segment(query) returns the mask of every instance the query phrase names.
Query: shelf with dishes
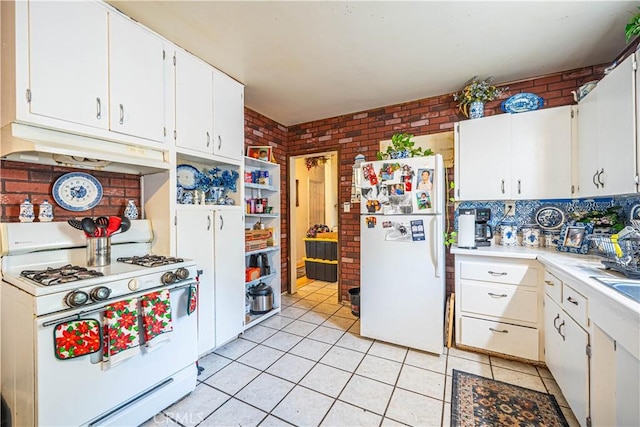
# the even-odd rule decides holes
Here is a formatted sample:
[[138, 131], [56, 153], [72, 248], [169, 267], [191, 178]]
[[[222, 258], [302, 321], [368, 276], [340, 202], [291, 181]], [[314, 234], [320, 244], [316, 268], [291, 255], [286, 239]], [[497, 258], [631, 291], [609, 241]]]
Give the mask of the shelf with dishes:
[[280, 250], [280, 246], [271, 246], [273, 247], [268, 247], [261, 249], [246, 251], [245, 254], [246, 256], [263, 253], [279, 251]]
[[184, 158], [178, 154], [176, 170], [176, 201], [178, 205], [194, 205], [241, 206], [240, 177], [242, 170], [241, 165], [215, 161], [207, 161], [207, 159], [199, 159], [195, 161], [192, 157]]
[[274, 271], [269, 274], [256, 278], [256, 279], [245, 282], [245, 285], [248, 287], [255, 285], [261, 282], [275, 277], [279, 274], [277, 271]]

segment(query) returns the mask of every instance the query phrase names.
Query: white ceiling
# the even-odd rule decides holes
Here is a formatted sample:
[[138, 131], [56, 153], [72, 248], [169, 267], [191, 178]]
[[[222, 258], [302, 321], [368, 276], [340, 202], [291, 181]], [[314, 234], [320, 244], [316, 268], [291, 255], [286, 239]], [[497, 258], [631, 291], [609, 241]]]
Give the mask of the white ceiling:
[[483, 77], [493, 75], [498, 84], [610, 61], [625, 47], [624, 25], [637, 10], [638, 1], [411, 1], [138, 1], [110, 0], [113, 6], [246, 85], [245, 105], [285, 126], [458, 91], [474, 74]]

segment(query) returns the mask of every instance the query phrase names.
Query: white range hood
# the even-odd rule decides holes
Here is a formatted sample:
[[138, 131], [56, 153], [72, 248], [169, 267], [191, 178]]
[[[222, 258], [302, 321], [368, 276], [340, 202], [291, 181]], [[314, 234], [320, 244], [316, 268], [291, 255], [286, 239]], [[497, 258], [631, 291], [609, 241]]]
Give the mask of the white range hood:
[[15, 161], [104, 171], [142, 175], [160, 172], [170, 169], [168, 152], [151, 148], [137, 147], [115, 142], [89, 137], [13, 122], [3, 127], [0, 131], [0, 158]]

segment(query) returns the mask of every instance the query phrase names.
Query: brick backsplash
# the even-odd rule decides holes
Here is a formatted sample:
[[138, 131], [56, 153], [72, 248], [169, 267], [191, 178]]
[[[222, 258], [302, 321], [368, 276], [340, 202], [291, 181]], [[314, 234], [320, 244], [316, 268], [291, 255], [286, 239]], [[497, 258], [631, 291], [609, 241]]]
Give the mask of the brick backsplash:
[[140, 179], [137, 175], [92, 171], [88, 172], [100, 182], [103, 188], [103, 197], [98, 205], [89, 210], [80, 212], [67, 211], [55, 203], [52, 196], [52, 187], [57, 179], [68, 172], [87, 172], [86, 170], [80, 169], [35, 164], [2, 160], [0, 164], [0, 202], [1, 206], [0, 217], [0, 222], [17, 222], [21, 203], [28, 197], [35, 206], [35, 214], [38, 215], [38, 205], [46, 199], [53, 205], [54, 221], [65, 221], [73, 218], [91, 216], [119, 216], [123, 214], [128, 200], [133, 199], [140, 207]]

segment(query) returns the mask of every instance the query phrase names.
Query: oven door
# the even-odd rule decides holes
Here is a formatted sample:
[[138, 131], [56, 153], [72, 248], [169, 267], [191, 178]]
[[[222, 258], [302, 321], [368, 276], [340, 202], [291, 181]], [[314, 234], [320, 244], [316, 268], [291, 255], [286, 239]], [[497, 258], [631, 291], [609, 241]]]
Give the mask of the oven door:
[[[135, 356], [105, 370], [102, 365], [102, 349], [92, 354], [63, 360], [58, 359], [55, 354], [54, 327], [59, 323], [68, 319], [71, 315], [80, 314], [81, 318], [95, 319], [103, 323], [101, 307], [82, 308], [36, 319], [37, 338], [36, 343], [36, 425], [84, 425], [92, 421], [110, 417], [113, 410], [155, 388], [158, 393], [162, 393], [162, 384], [179, 371], [189, 368], [196, 372], [197, 348], [197, 317], [195, 313], [187, 314], [189, 287], [182, 283], [171, 288], [170, 297], [173, 330], [169, 341], [148, 352], [142, 347]], [[138, 297], [153, 291], [152, 290], [132, 294], [126, 298]], [[153, 414], [141, 414], [143, 422]], [[196, 384], [194, 373], [193, 389]]]

